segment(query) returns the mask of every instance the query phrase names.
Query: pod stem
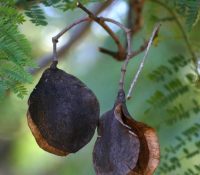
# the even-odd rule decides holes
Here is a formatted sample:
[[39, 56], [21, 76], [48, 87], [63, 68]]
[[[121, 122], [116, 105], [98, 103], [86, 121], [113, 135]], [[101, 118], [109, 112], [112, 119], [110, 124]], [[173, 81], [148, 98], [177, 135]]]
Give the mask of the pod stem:
[[77, 25], [83, 22], [90, 21], [91, 21], [91, 19], [87, 17], [86, 18], [82, 18], [76, 21], [70, 25], [66, 27], [57, 34], [56, 36], [52, 37], [53, 49], [53, 58], [51, 68], [56, 68], [58, 62], [57, 49], [57, 44], [58, 42], [60, 37], [72, 28]]

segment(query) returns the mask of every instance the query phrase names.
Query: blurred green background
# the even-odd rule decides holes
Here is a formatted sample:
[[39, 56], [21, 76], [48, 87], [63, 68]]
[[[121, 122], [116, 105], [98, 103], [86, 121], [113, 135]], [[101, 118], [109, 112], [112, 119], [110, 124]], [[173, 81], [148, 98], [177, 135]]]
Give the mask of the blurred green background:
[[[200, 96], [198, 84], [198, 75], [192, 62], [188, 61], [186, 65], [183, 60], [191, 60], [191, 56], [183, 39], [180, 31], [176, 24], [170, 21], [163, 22], [158, 39], [158, 44], [150, 49], [149, 55], [133, 93], [133, 97], [127, 102], [128, 108], [133, 118], [146, 123], [153, 127], [157, 130], [161, 146], [161, 163], [156, 174], [175, 175], [200, 174], [200, 144], [199, 140], [200, 136], [199, 102]], [[95, 175], [92, 163], [92, 156], [93, 146], [96, 139], [96, 133], [91, 142], [78, 152], [65, 157], [61, 157], [55, 156], [40, 149], [31, 133], [26, 121], [27, 103], [28, 95], [21, 99], [17, 98], [15, 94], [8, 93], [6, 98], [0, 102], [0, 175]], [[98, 47], [103, 46], [107, 48], [115, 48], [114, 43], [104, 30], [96, 24], [93, 24], [91, 28], [84, 37], [77, 42], [63, 58], [59, 63], [58, 67], [69, 73], [74, 75], [86, 83], [88, 87], [94, 91], [99, 100], [101, 109], [101, 114], [112, 108], [117, 94], [118, 84], [122, 62], [118, 62], [108, 56], [98, 52]], [[63, 12], [50, 7], [43, 7], [48, 20], [48, 25], [44, 27], [36, 26], [28, 20], [20, 27], [20, 31], [26, 35], [32, 46], [32, 54], [36, 61], [41, 57], [52, 52], [52, 47], [51, 38], [59, 32], [64, 27], [85, 14], [78, 9], [71, 11]], [[150, 2], [146, 2], [143, 12], [144, 16], [144, 25], [141, 31], [134, 37], [133, 44], [134, 51], [142, 44], [144, 39], [148, 39], [154, 26], [153, 20], [150, 20], [151, 14], [160, 18], [168, 16], [168, 12]], [[111, 7], [102, 14], [124, 23], [128, 7], [126, 1], [116, 1]], [[126, 93], [141, 61], [143, 53], [130, 61], [127, 72], [126, 79]], [[198, 22], [190, 33], [185, 32], [190, 36], [190, 41], [196, 55], [199, 56], [199, 45], [200, 37], [199, 33], [200, 25]], [[171, 74], [163, 73], [164, 81], [150, 79], [150, 74], [162, 65], [170, 68]], [[33, 83], [27, 85], [29, 94], [37, 83], [43, 71], [41, 71], [34, 76]], [[173, 86], [169, 91], [166, 87], [169, 82], [177, 79], [182, 83], [179, 87]], [[73, 30], [71, 30], [60, 39], [58, 45], [60, 46], [68, 40]], [[164, 92], [166, 96], [172, 96], [165, 100], [159, 101], [159, 95], [151, 98], [158, 91]], [[125, 35], [119, 29], [111, 25], [122, 41]], [[181, 91], [182, 85], [187, 87], [184, 92]], [[180, 59], [179, 64], [176, 61]], [[173, 67], [177, 65], [178, 69]]]

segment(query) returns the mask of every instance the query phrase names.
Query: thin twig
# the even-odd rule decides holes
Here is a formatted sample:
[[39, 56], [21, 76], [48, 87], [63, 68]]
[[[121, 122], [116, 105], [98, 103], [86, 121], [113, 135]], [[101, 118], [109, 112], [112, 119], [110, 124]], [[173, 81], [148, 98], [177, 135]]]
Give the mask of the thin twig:
[[131, 84], [130, 88], [128, 92], [127, 99], [130, 99], [131, 97], [132, 92], [138, 78], [140, 73], [141, 73], [142, 69], [144, 65], [144, 63], [147, 57], [149, 50], [156, 35], [157, 35], [161, 24], [157, 24], [159, 25], [156, 25], [153, 31], [147, 46], [144, 56], [142, 60], [135, 76]]
[[102, 53], [106, 54], [112, 57], [113, 58], [118, 61], [124, 61], [126, 58], [126, 52], [125, 51], [121, 52], [117, 51], [113, 51], [102, 47], [99, 47], [99, 51]]
[[105, 29], [105, 32], [106, 30], [108, 34], [112, 37], [118, 48], [117, 56], [119, 60], [123, 57], [124, 57], [125, 53], [125, 50], [120, 41], [117, 35], [111, 30], [107, 24], [105, 24], [104, 19], [103, 21], [101, 17], [98, 17], [95, 15], [81, 4], [80, 2], [77, 2], [77, 7], [81, 8], [84, 12], [86, 12], [91, 19], [98, 23], [101, 27]]
[[126, 34], [127, 40], [127, 47], [128, 47], [127, 51], [126, 58], [123, 65], [122, 66], [121, 71], [121, 75], [119, 83], [119, 91], [122, 90], [124, 90], [124, 87], [125, 75], [129, 61], [131, 57], [132, 50], [130, 49], [132, 49], [131, 44], [131, 29], [126, 28], [124, 25], [112, 19], [108, 18], [101, 17], [102, 20], [113, 23], [114, 24], [121, 28]]
[[119, 22], [112, 19], [111, 18], [99, 17], [100, 20], [110, 22], [116, 25], [122, 29], [123, 31], [124, 29], [124, 33], [125, 32], [128, 33], [126, 32], [131, 32], [130, 29], [129, 29]]
[[[86, 12], [89, 16], [88, 18], [84, 18], [77, 21], [73, 23], [65, 28], [54, 37], [52, 38], [53, 46], [53, 62], [51, 67], [55, 68], [57, 64], [58, 60], [57, 55], [56, 45], [58, 41], [58, 40], [62, 35], [73, 27], [83, 22], [93, 20], [99, 24], [101, 26], [113, 37], [119, 41], [118, 38], [113, 32], [105, 23], [105, 22], [109, 22], [114, 24], [121, 28], [126, 34], [127, 40], [127, 47], [128, 45], [127, 51], [126, 58], [123, 65], [122, 66], [121, 71], [121, 75], [119, 83], [119, 91], [124, 91], [124, 87], [125, 75], [127, 67], [128, 64], [131, 57], [132, 56], [134, 55], [131, 49], [132, 49], [131, 44], [131, 29], [130, 29], [126, 27], [122, 24], [112, 19], [108, 18], [101, 17], [97, 17], [91, 12], [82, 5], [83, 4], [77, 3], [78, 8], [79, 7]], [[155, 37], [158, 31], [159, 25], [155, 30], [154, 28], [154, 33], [153, 33], [147, 46], [146, 52], [142, 62], [138, 71], [135, 78], [134, 82], [136, 82], [138, 76], [142, 69], [144, 63], [145, 57], [146, 57], [151, 44]], [[119, 46], [120, 43], [116, 44]]]
[[56, 68], [58, 62], [57, 51], [57, 45], [59, 38], [69, 30], [75, 26], [83, 22], [90, 21], [90, 18], [86, 17], [87, 18], [83, 18], [76, 21], [70, 25], [66, 27], [62, 30], [57, 35], [52, 38], [53, 46], [53, 58], [51, 68]]
[[52, 38], [53, 46], [53, 60], [52, 61], [51, 68], [54, 68], [55, 69], [57, 65], [58, 61], [57, 54], [57, 45], [58, 39], [56, 39]]
[[82, 18], [76, 21], [70, 25], [66, 27], [60, 32], [55, 36], [53, 38], [54, 40], [58, 40], [62, 35], [75, 26], [83, 22], [89, 21], [92, 20], [88, 17], [84, 17], [86, 18]]
[[[131, 56], [130, 60], [131, 59], [143, 52], [146, 48], [148, 44], [148, 41], [146, 41], [142, 44], [144, 45], [141, 45], [139, 49], [135, 51], [132, 52], [130, 58]], [[111, 55], [113, 58], [117, 58], [118, 54], [117, 53], [104, 48], [101, 48], [100, 46], [99, 50], [104, 53]], [[124, 61], [126, 58], [126, 53], [123, 59], [123, 56], [120, 60], [119, 58], [118, 61]]]
[[[73, 46], [74, 46], [77, 41], [81, 39], [91, 26], [91, 22], [89, 23], [85, 23], [80, 25], [80, 27], [77, 27], [71, 35], [70, 39], [63, 45], [59, 48], [58, 48], [57, 52], [59, 59], [63, 58], [65, 57], [60, 57], [67, 54], [71, 48]], [[37, 62], [38, 68], [33, 68], [28, 70], [31, 74], [35, 74], [42, 70], [43, 69], [52, 62], [53, 56], [52, 54], [48, 54], [44, 56], [37, 59], [39, 61]], [[112, 4], [112, 0], [109, 0], [104, 3], [96, 6], [95, 7], [93, 10], [95, 15], [97, 15], [101, 12], [111, 4]]]
[[[129, 61], [131, 58], [140, 53], [146, 49], [145, 57], [143, 59], [140, 66], [138, 71], [135, 77], [134, 82], [130, 85], [133, 86], [134, 86], [135, 82], [136, 82], [140, 72], [141, 72], [145, 60], [149, 49], [152, 43], [156, 36], [157, 36], [160, 25], [160, 24], [156, 26], [148, 43], [149, 44], [144, 43], [144, 45], [142, 45], [138, 51], [134, 52], [132, 52], [131, 41], [132, 36], [131, 33], [131, 29], [129, 29], [122, 24], [112, 19], [108, 18], [100, 17], [101, 20], [108, 22], [110, 22], [116, 25], [122, 29], [126, 33], [127, 41], [127, 45], [128, 47], [127, 52], [128, 50], [124, 64], [122, 65], [121, 72], [121, 77], [119, 83], [119, 90], [124, 90], [124, 87], [125, 75]], [[132, 90], [133, 89], [129, 90], [129, 97]], [[133, 88], [132, 86], [131, 88]]]
[[102, 53], [112, 56], [115, 60], [120, 61], [124, 61], [126, 57], [126, 53], [124, 53], [124, 56], [118, 56], [120, 55], [118, 51], [116, 51], [118, 52], [114, 51], [101, 47], [99, 47], [99, 51]]
[[[135, 26], [135, 20], [136, 22], [135, 18], [133, 4], [134, 6], [134, 1], [132, 0], [128, 0], [128, 8], [126, 16], [127, 23], [127, 27], [131, 29], [132, 29], [131, 34], [131, 42], [133, 39], [133, 34], [134, 36], [133, 29], [134, 27], [132, 26]], [[125, 43], [126, 49], [128, 47], [127, 44], [128, 43]]]
[[[60, 37], [66, 32], [73, 27], [83, 22], [88, 21], [88, 19], [90, 18], [96, 22], [101, 26], [112, 36], [115, 41], [119, 41], [118, 38], [113, 32], [105, 23], [105, 22], [109, 22], [114, 24], [121, 28], [126, 34], [127, 38], [127, 42], [128, 50], [126, 57], [126, 59], [121, 69], [121, 76], [119, 84], [119, 90], [124, 90], [124, 84], [125, 74], [129, 60], [130, 60], [132, 51], [131, 50], [131, 30], [127, 28], [122, 24], [112, 19], [108, 18], [101, 17], [97, 17], [80, 3], [79, 1], [77, 4], [78, 8], [79, 7], [89, 15], [89, 17], [87, 18], [82, 19], [75, 22], [69, 26], [65, 28], [54, 37], [52, 39], [54, 48], [53, 52], [54, 52], [53, 64], [52, 65], [56, 67], [55, 65], [55, 61], [57, 65], [56, 43], [58, 42], [59, 37]], [[117, 42], [116, 42], [119, 47], [121, 44]]]
[[130, 30], [126, 33], [127, 35], [127, 41], [128, 51], [125, 62], [124, 63], [122, 66], [121, 71], [121, 77], [119, 83], [119, 90], [124, 90], [125, 75], [128, 64], [131, 57], [131, 30]]

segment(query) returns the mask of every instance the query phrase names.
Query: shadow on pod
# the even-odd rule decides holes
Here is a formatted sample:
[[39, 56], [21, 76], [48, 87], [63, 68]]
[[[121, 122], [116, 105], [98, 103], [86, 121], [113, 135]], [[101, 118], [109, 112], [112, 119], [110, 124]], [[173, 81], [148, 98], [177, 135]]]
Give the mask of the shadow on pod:
[[97, 175], [152, 175], [159, 163], [160, 152], [158, 140], [157, 136], [153, 128], [150, 127], [143, 123], [135, 121], [130, 115], [127, 109], [125, 101], [125, 96], [124, 91], [119, 91], [117, 100], [112, 110], [108, 111], [101, 117], [98, 128], [98, 137], [95, 144], [93, 152], [93, 162], [95, 170]]
[[41, 78], [36, 86], [30, 95], [28, 102], [29, 106], [27, 114], [28, 124], [39, 146], [43, 149], [49, 152], [60, 156], [64, 156], [70, 153], [74, 153], [83, 147], [90, 141], [93, 136], [98, 122], [99, 114], [99, 104], [97, 99], [93, 92], [82, 82], [77, 78], [55, 67], [56, 68], [51, 67], [44, 71]]

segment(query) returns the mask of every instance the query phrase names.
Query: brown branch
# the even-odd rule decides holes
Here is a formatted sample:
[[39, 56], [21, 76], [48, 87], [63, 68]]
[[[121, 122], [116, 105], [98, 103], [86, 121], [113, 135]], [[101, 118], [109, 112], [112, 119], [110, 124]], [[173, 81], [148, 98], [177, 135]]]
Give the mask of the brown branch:
[[110, 22], [116, 25], [122, 29], [125, 33], [127, 38], [127, 51], [126, 58], [123, 65], [122, 66], [121, 71], [121, 75], [119, 83], [119, 92], [124, 91], [125, 74], [127, 69], [128, 64], [130, 60], [132, 57], [133, 56], [141, 51], [145, 48], [146, 50], [145, 54], [140, 65], [136, 74], [134, 78], [128, 93], [128, 99], [130, 99], [133, 88], [137, 80], [139, 75], [141, 72], [144, 65], [145, 60], [148, 54], [148, 52], [154, 40], [158, 35], [158, 34], [160, 27], [161, 24], [156, 25], [149, 40], [147, 45], [141, 46], [140, 50], [137, 51], [139, 52], [132, 52], [131, 42], [132, 36], [132, 30], [126, 27], [122, 24], [112, 19], [103, 17], [99, 17], [93, 16], [93, 15], [89, 10], [85, 8], [82, 4], [78, 3], [77, 6], [79, 7], [87, 13], [91, 19], [92, 19], [101, 25], [105, 30], [106, 30], [110, 29], [104, 25], [105, 23], [103, 22]]
[[124, 61], [126, 58], [126, 52], [125, 51], [121, 52], [117, 51], [113, 51], [102, 47], [99, 47], [99, 51], [105, 54], [109, 55], [115, 59], [115, 60], [120, 61]]
[[119, 27], [125, 32], [127, 40], [127, 48], [128, 46], [127, 51], [126, 58], [123, 65], [122, 64], [121, 71], [121, 75], [119, 83], [119, 92], [124, 91], [124, 89], [125, 75], [127, 68], [128, 64], [131, 57], [131, 52], [132, 54], [131, 48], [132, 50], [131, 43], [131, 30], [128, 28], [127, 28], [122, 24], [112, 19], [108, 18], [101, 17], [101, 20], [105, 21], [110, 22], [118, 26]]
[[120, 43], [117, 36], [113, 33], [113, 32], [105, 23], [105, 22], [109, 22], [115, 24], [125, 32], [127, 39], [127, 52], [125, 51], [124, 53], [126, 54], [126, 58], [123, 65], [122, 66], [121, 71], [121, 75], [119, 83], [119, 92], [120, 92], [124, 91], [124, 87], [125, 75], [130, 58], [141, 51], [145, 48], [146, 48], [145, 56], [144, 57], [141, 64], [140, 63], [140, 67], [134, 79], [134, 83], [132, 83], [133, 85], [136, 81], [138, 76], [142, 69], [144, 62], [145, 59], [147, 55], [147, 53], [154, 39], [158, 32], [159, 26], [156, 27], [158, 28], [155, 28], [151, 37], [149, 41], [147, 46], [142, 46], [138, 51], [133, 53], [131, 49], [132, 49], [131, 45], [132, 33], [131, 29], [130, 29], [126, 27], [122, 24], [117, 21], [114, 20], [109, 18], [99, 17], [96, 16], [86, 8], [80, 3], [77, 3], [78, 8], [79, 7], [89, 15], [89, 17], [77, 20], [77, 21], [66, 27], [60, 32], [55, 36], [52, 38], [53, 46], [53, 52], [52, 63], [51, 67], [55, 68], [57, 64], [58, 60], [57, 56], [57, 52], [56, 48], [58, 40], [61, 36], [73, 27], [83, 22], [93, 20], [96, 22], [107, 31], [114, 40], [118, 46], [119, 47], [120, 47]]
[[99, 51], [105, 54], [109, 55], [115, 59], [115, 60], [120, 61], [124, 61], [126, 57], [126, 53], [125, 51], [122, 56], [122, 53], [120, 56], [120, 53], [115, 51], [112, 51], [108, 49], [101, 47], [99, 47]]
[[[131, 59], [138, 55], [144, 51], [145, 51], [146, 47], [147, 49], [148, 41], [146, 41], [142, 44], [144, 45], [141, 45], [139, 49], [135, 51], [132, 52], [130, 58], [131, 56]], [[108, 54], [115, 58], [117, 58], [117, 53], [104, 48], [100, 48], [102, 47], [99, 48], [101, 52]], [[117, 60], [120, 61], [124, 61], [126, 58], [126, 52], [123, 58], [124, 59]], [[155, 35], [155, 37], [154, 40], [156, 37]]]
[[[139, 0], [141, 1], [135, 0], [129, 0], [129, 8], [127, 14], [127, 26], [132, 30], [131, 35], [131, 41], [133, 36], [133, 35], [138, 32], [141, 28], [143, 24], [142, 11], [144, 4], [144, 0]], [[119, 52], [108, 50], [110, 49], [100, 47], [99, 50], [101, 52], [105, 54], [107, 54], [111, 56], [115, 59], [119, 61], [124, 61], [126, 58], [126, 53], [125, 53], [119, 57], [120, 53]], [[126, 43], [125, 46], [127, 47]], [[145, 48], [144, 49], [145, 51]]]
[[[70, 40], [67, 42], [62, 46], [58, 49], [57, 54], [60, 60], [61, 56], [62, 56], [67, 54], [71, 48], [73, 46], [74, 46], [77, 41], [80, 40], [81, 36], [82, 38], [86, 32], [87, 32], [91, 25], [91, 23], [85, 23], [87, 24], [82, 24], [76, 29], [74, 31], [71, 35]], [[43, 57], [38, 58], [38, 63], [37, 61], [38, 68], [33, 69], [29, 69], [29, 71], [31, 74], [35, 74], [42, 70], [43, 69], [50, 64], [53, 58], [53, 55], [51, 54], [49, 54]], [[97, 15], [100, 13], [112, 3], [112, 0], [109, 0], [104, 3], [95, 7], [93, 11], [94, 14]]]
[[[133, 35], [138, 32], [141, 28], [143, 24], [142, 12], [145, 0], [137, 1], [139, 0], [129, 0], [129, 8], [127, 14], [127, 25], [131, 30], [131, 41], [133, 36]], [[126, 53], [124, 53], [124, 55], [120, 57], [118, 57], [119, 53], [114, 51], [112, 51], [108, 49], [100, 47], [99, 50], [101, 52], [105, 54], [107, 54], [111, 56], [115, 59], [119, 61], [124, 61], [126, 58]], [[131, 54], [131, 58], [132, 58], [137, 55], [144, 51], [146, 49], [148, 42], [146, 42], [136, 51], [135, 51]]]
[[[114, 59], [115, 57], [118, 61], [119, 60], [123, 58], [125, 54], [125, 50], [121, 43], [120, 44], [120, 40], [119, 40], [117, 35], [115, 35], [115, 33], [109, 28], [107, 24], [105, 24], [104, 20], [100, 17], [98, 17], [91, 12], [86, 8], [79, 2], [77, 2], [77, 7], [81, 8], [83, 11], [87, 13], [89, 17], [97, 23], [112, 37], [118, 48], [118, 52], [116, 52]], [[108, 52], [107, 54], [110, 54], [112, 51], [110, 53]], [[100, 51], [102, 50], [101, 48]]]
[[[114, 24], [116, 25], [124, 31], [127, 37], [127, 44], [128, 48], [127, 50], [126, 59], [121, 69], [121, 77], [119, 83], [119, 91], [124, 91], [124, 85], [125, 75], [128, 63], [131, 57], [130, 57], [132, 52], [131, 49], [131, 30], [127, 28], [122, 24], [114, 20], [109, 18], [99, 17], [96, 16], [86, 8], [79, 2], [77, 4], [78, 8], [79, 7], [88, 14], [90, 19], [95, 21], [96, 22], [108, 32], [114, 40], [119, 47], [120, 45], [118, 38], [113, 32], [105, 23], [105, 22], [109, 22]], [[57, 44], [59, 37], [60, 37], [66, 32], [73, 27], [82, 22], [88, 21], [88, 18], [84, 18], [73, 23], [69, 26], [65, 28], [54, 37], [52, 38], [53, 44], [53, 54], [54, 56], [52, 62], [52, 67], [55, 68], [58, 61], [57, 58], [56, 44]]]

